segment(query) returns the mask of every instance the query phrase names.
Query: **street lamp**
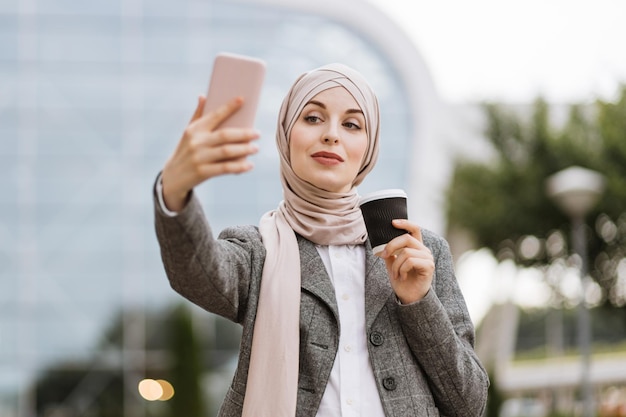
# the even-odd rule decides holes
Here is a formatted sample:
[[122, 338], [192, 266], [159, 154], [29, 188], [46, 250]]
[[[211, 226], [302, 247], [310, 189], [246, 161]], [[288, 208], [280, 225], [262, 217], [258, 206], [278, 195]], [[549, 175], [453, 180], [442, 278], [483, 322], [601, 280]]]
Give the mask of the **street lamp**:
[[589, 312], [586, 303], [586, 295], [588, 284], [588, 270], [587, 239], [585, 225], [585, 217], [594, 206], [602, 193], [605, 185], [604, 177], [596, 172], [576, 165], [558, 172], [549, 177], [546, 182], [548, 195], [571, 219], [571, 237], [573, 248], [581, 260], [580, 275], [582, 292], [580, 301], [578, 305], [578, 340], [581, 357], [581, 386], [583, 406], [583, 417], [595, 417], [593, 391], [590, 379], [591, 339], [591, 324]]

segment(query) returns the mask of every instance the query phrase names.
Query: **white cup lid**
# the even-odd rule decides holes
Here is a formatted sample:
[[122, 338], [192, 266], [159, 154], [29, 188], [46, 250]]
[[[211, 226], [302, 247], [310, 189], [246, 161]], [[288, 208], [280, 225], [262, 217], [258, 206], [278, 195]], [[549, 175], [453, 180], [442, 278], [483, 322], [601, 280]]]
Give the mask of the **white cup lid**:
[[405, 191], [401, 189], [382, 189], [384, 190], [379, 190], [365, 195], [360, 198], [360, 205], [364, 204], [371, 201], [379, 199], [399, 197], [403, 198], [407, 198], [407, 195]]

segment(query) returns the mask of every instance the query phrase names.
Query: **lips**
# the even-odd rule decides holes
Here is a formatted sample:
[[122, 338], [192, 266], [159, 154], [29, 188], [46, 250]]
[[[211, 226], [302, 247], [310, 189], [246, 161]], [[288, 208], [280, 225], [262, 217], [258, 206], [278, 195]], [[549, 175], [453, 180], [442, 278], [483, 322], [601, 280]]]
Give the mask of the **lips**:
[[315, 153], [311, 155], [315, 160], [323, 164], [334, 164], [339, 163], [344, 161], [342, 157], [332, 152], [321, 151]]

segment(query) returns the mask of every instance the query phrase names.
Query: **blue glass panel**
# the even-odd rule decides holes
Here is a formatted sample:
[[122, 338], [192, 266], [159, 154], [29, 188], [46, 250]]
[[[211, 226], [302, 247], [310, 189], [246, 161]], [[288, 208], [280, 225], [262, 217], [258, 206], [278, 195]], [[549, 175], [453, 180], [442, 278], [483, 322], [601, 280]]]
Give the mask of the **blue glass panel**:
[[[379, 162], [375, 172], [360, 189], [406, 185], [406, 156], [411, 125], [405, 93], [382, 51], [374, 49], [365, 38], [329, 19], [266, 7], [220, 1], [184, 0], [161, 0], [137, 2], [84, 2], [73, 0], [37, 0], [32, 9], [19, 16], [16, 0], [0, 1], [0, 210], [0, 332], [0, 376], [14, 375], [13, 383], [28, 375], [18, 369], [26, 358], [39, 368], [54, 360], [90, 357], [102, 333], [123, 306], [160, 308], [180, 299], [167, 284], [154, 234], [151, 189], [155, 176], [176, 145], [194, 109], [197, 95], [206, 93], [213, 58], [220, 50], [259, 56], [268, 62], [268, 71], [256, 123], [262, 134], [254, 172], [243, 175], [218, 178], [196, 189], [215, 230], [239, 223], [256, 224], [263, 213], [274, 208], [282, 198], [274, 136], [278, 108], [291, 82], [305, 70], [339, 60], [362, 71], [378, 93], [382, 111], [383, 135]], [[0, 377], [0, 399], [10, 382]], [[24, 290], [34, 286], [32, 294]], [[26, 344], [32, 351], [20, 349]]]

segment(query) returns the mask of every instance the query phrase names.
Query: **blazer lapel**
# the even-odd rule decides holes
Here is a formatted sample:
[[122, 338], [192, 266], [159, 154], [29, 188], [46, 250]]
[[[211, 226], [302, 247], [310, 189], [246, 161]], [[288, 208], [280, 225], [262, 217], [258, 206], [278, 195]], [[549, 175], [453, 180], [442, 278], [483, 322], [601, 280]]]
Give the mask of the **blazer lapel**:
[[301, 285], [302, 289], [310, 292], [319, 298], [328, 305], [337, 319], [339, 316], [337, 303], [334, 288], [322, 260], [313, 243], [298, 235], [298, 243], [300, 251]]
[[393, 290], [390, 284], [384, 260], [374, 255], [368, 239], [366, 246], [366, 266], [365, 289], [365, 307], [366, 329], [370, 329], [374, 321], [385, 304], [393, 294]]
[[[298, 243], [300, 251], [301, 273], [301, 288], [312, 293], [329, 306], [335, 317], [339, 317], [338, 308], [334, 288], [323, 263], [313, 243], [298, 235]], [[384, 261], [373, 254], [368, 240], [366, 247], [365, 303], [366, 328], [369, 329], [385, 304], [393, 294], [393, 290], [389, 281]]]

